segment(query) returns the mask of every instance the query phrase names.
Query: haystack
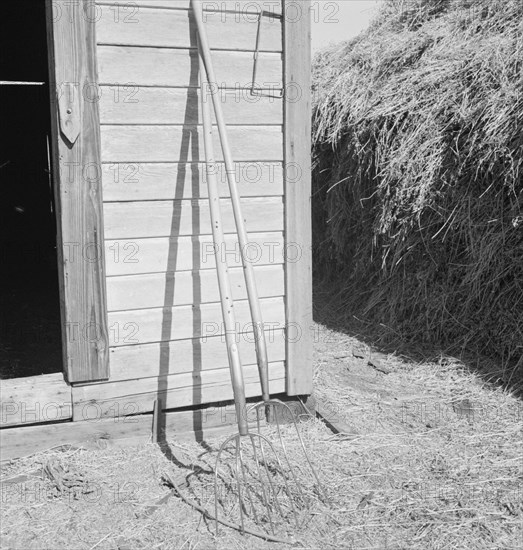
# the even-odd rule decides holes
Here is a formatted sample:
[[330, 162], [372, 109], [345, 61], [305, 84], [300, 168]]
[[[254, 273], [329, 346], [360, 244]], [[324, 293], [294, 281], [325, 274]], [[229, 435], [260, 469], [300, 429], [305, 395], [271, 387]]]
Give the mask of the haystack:
[[353, 40], [319, 53], [314, 62], [314, 244], [319, 276], [335, 275], [347, 314], [356, 314], [391, 328], [391, 334], [415, 341], [488, 355], [499, 364], [504, 382], [514, 382], [523, 371], [523, 4], [520, 0], [388, 0], [369, 29]]

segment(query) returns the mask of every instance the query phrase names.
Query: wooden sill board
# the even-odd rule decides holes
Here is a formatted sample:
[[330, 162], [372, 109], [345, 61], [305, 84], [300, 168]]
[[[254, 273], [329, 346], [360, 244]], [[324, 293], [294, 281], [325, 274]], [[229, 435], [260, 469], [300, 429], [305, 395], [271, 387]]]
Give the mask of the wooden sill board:
[[[151, 442], [153, 426], [153, 414], [144, 414], [136, 416], [117, 419], [100, 419], [96, 421], [66, 422], [33, 426], [25, 426], [0, 430], [0, 462], [27, 456], [61, 446], [69, 445], [89, 449], [101, 449], [116, 447], [134, 446]], [[211, 437], [220, 437], [236, 432], [234, 404], [215, 404], [204, 409], [166, 412], [161, 415], [160, 425], [162, 425], [166, 439], [203, 441]]]
[[72, 395], [71, 388], [65, 381], [62, 373], [57, 373], [31, 377], [0, 380], [0, 428], [25, 424], [34, 424], [44, 422], [54, 422], [72, 418]]

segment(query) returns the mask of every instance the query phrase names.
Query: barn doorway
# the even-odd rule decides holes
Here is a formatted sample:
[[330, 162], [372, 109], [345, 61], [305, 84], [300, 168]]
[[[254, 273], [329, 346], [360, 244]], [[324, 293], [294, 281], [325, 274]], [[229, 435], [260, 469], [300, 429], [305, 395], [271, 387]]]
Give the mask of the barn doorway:
[[28, 2], [6, 2], [2, 10], [0, 41], [1, 54], [0, 69], [0, 102], [2, 113], [0, 160], [0, 179], [1, 183], [0, 212], [1, 279], [0, 292], [0, 379], [24, 377], [62, 371], [62, 354], [59, 289], [57, 263], [56, 213], [51, 172], [51, 135], [48, 54], [47, 49], [46, 8], [44, 0], [32, 0]]

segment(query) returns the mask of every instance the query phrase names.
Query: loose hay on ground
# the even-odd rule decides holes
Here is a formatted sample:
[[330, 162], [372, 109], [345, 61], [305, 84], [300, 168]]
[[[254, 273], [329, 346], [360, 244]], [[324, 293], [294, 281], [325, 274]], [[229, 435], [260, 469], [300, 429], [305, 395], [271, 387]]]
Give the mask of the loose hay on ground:
[[[330, 336], [316, 342], [315, 398], [360, 432], [352, 441], [335, 435], [317, 418], [300, 423], [306, 446], [331, 499], [326, 503], [315, 497], [309, 522], [295, 534], [297, 547], [331, 549], [514, 549], [520, 547], [523, 534], [523, 409], [520, 401], [506, 392], [489, 386], [449, 358], [433, 363], [412, 363], [393, 355], [382, 359], [392, 372], [387, 375], [376, 371], [349, 353], [340, 360], [332, 357], [364, 345], [353, 338], [321, 328], [322, 333]], [[164, 472], [183, 481], [191, 472], [191, 462], [206, 470], [223, 438], [201, 444], [170, 441], [171, 460], [154, 444], [128, 449], [112, 449], [96, 451], [70, 450], [43, 453], [2, 466], [1, 548], [136, 549], [275, 548], [287, 546], [269, 543], [223, 528], [217, 540], [214, 535], [214, 525], [174, 495], [153, 507], [171, 492], [161, 483]], [[93, 492], [59, 493], [49, 480], [40, 478], [41, 467], [50, 461], [58, 461], [73, 476], [87, 479]], [[302, 460], [297, 438], [290, 427], [284, 429], [288, 452], [298, 463]], [[209, 476], [201, 474], [200, 502], [211, 507]], [[463, 415], [455, 403], [468, 398], [474, 415]], [[15, 486], [4, 483], [24, 473], [32, 477]], [[314, 485], [310, 479], [303, 479], [306, 487]], [[265, 433], [274, 439], [273, 427]]]

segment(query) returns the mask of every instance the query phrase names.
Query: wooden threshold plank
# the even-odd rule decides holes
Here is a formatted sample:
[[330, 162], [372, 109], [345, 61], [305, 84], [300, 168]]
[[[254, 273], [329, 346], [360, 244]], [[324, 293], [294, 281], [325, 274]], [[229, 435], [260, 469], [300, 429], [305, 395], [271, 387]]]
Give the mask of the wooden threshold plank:
[[[153, 418], [151, 413], [136, 416], [117, 418], [107, 418], [75, 422], [68, 422], [30, 426], [17, 427], [0, 430], [0, 461], [6, 461], [30, 455], [63, 445], [71, 445], [77, 447], [96, 450], [110, 448], [143, 445], [151, 442]], [[160, 434], [168, 440], [184, 441], [189, 440], [203, 441], [213, 437], [220, 437], [237, 431], [234, 404], [220, 402], [200, 409], [163, 412], [160, 417]]]
[[47, 422], [54, 422], [67, 419], [72, 417], [71, 398], [71, 388], [64, 380], [63, 373], [58, 373], [38, 376], [4, 380], [0, 380], [0, 427]]

